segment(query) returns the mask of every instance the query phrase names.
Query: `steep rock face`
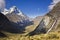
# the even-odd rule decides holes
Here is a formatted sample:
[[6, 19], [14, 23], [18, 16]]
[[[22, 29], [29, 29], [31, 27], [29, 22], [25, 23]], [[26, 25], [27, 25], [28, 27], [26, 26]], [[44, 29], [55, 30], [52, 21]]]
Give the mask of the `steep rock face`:
[[50, 22], [51, 18], [47, 16], [44, 16], [40, 21], [39, 23], [33, 31], [28, 34], [29, 35], [31, 36], [32, 35], [43, 33], [46, 33], [46, 27], [47, 29], [49, 28], [45, 26], [49, 26], [48, 25]]
[[37, 31], [41, 32], [40, 31], [42, 32], [41, 28], [42, 29], [46, 28], [46, 27], [49, 23], [51, 19], [50, 17], [46, 16], [44, 16], [41, 21], [40, 21], [38, 26], [37, 26], [35, 31], [37, 32]]
[[34, 18], [32, 21], [31, 25], [27, 26], [26, 27], [25, 29], [27, 30], [24, 31], [29, 33], [34, 30], [35, 30], [36, 26], [38, 26], [39, 22], [41, 21], [43, 17], [41, 16], [37, 16], [39, 17]]
[[58, 31], [56, 30], [60, 31], [56, 28], [59, 28], [58, 24], [59, 26], [60, 24], [60, 20], [59, 22], [60, 18], [60, 2], [58, 3], [54, 6], [54, 8], [46, 15], [48, 16], [52, 18], [52, 19], [57, 21], [53, 28], [52, 27], [51, 31]]
[[[23, 31], [21, 27], [15, 23], [14, 23], [10, 21], [9, 20], [6, 16], [1, 13], [0, 14], [0, 31], [5, 31], [13, 33], [19, 33]], [[20, 28], [21, 28], [21, 29], [20, 30]]]

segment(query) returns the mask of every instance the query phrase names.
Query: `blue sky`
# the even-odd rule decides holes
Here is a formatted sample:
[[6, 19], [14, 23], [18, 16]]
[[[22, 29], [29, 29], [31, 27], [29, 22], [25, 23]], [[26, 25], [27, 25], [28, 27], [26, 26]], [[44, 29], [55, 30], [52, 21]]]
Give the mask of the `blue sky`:
[[8, 9], [13, 6], [17, 6], [17, 8], [18, 8], [26, 15], [30, 17], [34, 17], [33, 18], [37, 16], [41, 16], [47, 14], [45, 13], [49, 11], [48, 6], [51, 4], [52, 0], [6, 0], [6, 8]]

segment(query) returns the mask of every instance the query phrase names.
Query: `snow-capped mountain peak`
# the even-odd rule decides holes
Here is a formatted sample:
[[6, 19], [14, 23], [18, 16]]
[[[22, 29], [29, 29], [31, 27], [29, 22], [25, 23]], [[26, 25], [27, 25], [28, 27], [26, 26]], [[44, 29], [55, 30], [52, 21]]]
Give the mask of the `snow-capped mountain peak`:
[[11, 7], [9, 10], [5, 9], [4, 10], [2, 13], [5, 15], [8, 14], [13, 13], [17, 15], [19, 15], [25, 17], [22, 11], [20, 10], [15, 6]]
[[16, 6], [12, 6], [14, 7], [11, 7], [9, 11], [10, 13], [14, 13], [21, 16], [25, 16], [24, 15], [21, 10], [19, 10]]
[[18, 8], [16, 6], [12, 6], [14, 7], [11, 7], [9, 11], [10, 11], [10, 13], [14, 12], [15, 14], [15, 12], [18, 13], [19, 13]]
[[[12, 7], [8, 10], [6, 9], [5, 8], [4, 12], [1, 12], [5, 15], [10, 15], [15, 17], [16, 18], [17, 16], [18, 20], [21, 19], [25, 19], [23, 20], [27, 19], [26, 20], [30, 18], [27, 16], [20, 10], [15, 6]], [[19, 19], [19, 17], [20, 17], [20, 18]]]
[[4, 9], [2, 13], [5, 15], [9, 13], [9, 10], [8, 9]]

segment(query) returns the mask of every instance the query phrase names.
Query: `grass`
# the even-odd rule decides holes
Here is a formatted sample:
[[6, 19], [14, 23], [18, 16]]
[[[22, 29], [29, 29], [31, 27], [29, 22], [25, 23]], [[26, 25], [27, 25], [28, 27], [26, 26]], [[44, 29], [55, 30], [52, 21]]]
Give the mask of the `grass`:
[[8, 33], [6, 34], [7, 36], [8, 37], [0, 38], [0, 40], [60, 40], [60, 32], [51, 32], [47, 34], [42, 34], [31, 36], [26, 36], [19, 34], [12, 34]]

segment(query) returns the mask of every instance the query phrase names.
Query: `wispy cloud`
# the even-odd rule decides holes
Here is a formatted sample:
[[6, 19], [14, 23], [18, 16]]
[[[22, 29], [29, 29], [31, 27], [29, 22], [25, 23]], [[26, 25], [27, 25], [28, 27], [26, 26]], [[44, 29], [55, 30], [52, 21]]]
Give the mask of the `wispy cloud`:
[[2, 11], [4, 9], [5, 5], [5, 0], [0, 0], [0, 11]]
[[47, 7], [51, 10], [52, 10], [55, 5], [59, 2], [60, 2], [60, 0], [52, 0], [51, 4]]

